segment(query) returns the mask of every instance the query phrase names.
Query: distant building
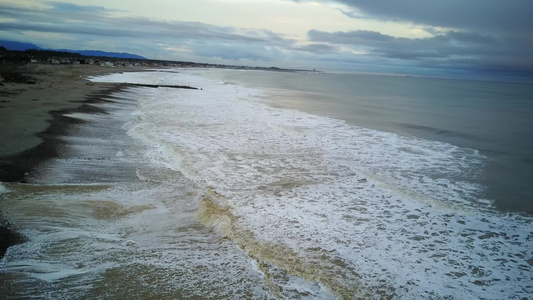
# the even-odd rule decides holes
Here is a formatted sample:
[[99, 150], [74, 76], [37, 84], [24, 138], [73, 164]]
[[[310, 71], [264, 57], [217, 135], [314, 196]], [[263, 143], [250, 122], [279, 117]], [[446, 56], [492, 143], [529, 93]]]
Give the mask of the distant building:
[[114, 64], [111, 62], [102, 62], [101, 65], [103, 67], [114, 67]]

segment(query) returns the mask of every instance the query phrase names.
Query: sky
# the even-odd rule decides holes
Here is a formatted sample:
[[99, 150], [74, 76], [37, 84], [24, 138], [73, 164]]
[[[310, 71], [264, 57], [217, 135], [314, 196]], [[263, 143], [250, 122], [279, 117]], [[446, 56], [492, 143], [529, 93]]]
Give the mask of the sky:
[[385, 73], [460, 78], [518, 80], [533, 81], [533, 0], [314, 0], [90, 0], [68, 1], [0, 0], [0, 39], [33, 43], [41, 47], [53, 49], [96, 50], [134, 53], [148, 58], [239, 65], [312, 69], [335, 71]]

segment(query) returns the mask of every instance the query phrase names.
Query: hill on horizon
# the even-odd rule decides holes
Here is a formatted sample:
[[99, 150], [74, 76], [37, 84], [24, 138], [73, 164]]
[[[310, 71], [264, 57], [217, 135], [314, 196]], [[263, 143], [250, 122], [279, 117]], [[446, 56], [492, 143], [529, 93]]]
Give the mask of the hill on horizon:
[[148, 59], [145, 57], [134, 54], [123, 52], [109, 52], [98, 50], [82, 50], [60, 49], [48, 49], [42, 48], [32, 43], [3, 40], [0, 40], [0, 46], [2, 46], [9, 50], [23, 51], [31, 49], [42, 50], [47, 50], [67, 52], [80, 54], [86, 56], [112, 57], [119, 58]]

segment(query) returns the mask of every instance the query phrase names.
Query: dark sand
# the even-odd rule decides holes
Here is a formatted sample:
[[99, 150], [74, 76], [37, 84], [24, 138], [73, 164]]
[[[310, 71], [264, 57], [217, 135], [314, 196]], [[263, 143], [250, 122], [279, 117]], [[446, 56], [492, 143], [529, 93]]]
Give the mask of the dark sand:
[[28, 64], [16, 67], [0, 65], [0, 128], [0, 157], [16, 154], [36, 146], [41, 143], [42, 139], [36, 135], [46, 130], [49, 125], [47, 121], [51, 118], [49, 111], [79, 107], [81, 101], [85, 100], [85, 96], [109, 89], [114, 84], [102, 83], [94, 83], [87, 80], [87, 76], [93, 76], [119, 72], [135, 71], [146, 69], [142, 67], [120, 67], [114, 68], [91, 65], [52, 65]]
[[68, 134], [69, 126], [83, 121], [65, 116], [66, 112], [83, 112], [87, 113], [96, 112], [94, 107], [86, 104], [100, 101], [106, 96], [127, 86], [159, 87], [197, 89], [191, 86], [100, 83], [90, 82], [86, 77], [121, 72], [145, 71], [148, 67], [117, 67], [113, 68], [90, 65], [53, 65], [27, 64], [19, 67], [0, 65], [0, 181], [7, 182], [26, 182], [25, 178], [39, 164], [58, 155], [61, 148], [61, 141], [58, 136]]
[[27, 64], [22, 66], [0, 65], [0, 130], [0, 181], [9, 182], [23, 182], [26, 173], [30, 171], [39, 163], [57, 155], [57, 146], [50, 142], [43, 144], [43, 138], [47, 137], [53, 140], [53, 135], [64, 133], [68, 126], [69, 119], [61, 116], [64, 111], [80, 107], [84, 101], [94, 101], [120, 87], [116, 84], [88, 82], [87, 77], [111, 73], [142, 70], [147, 68], [139, 67], [122, 67], [114, 68], [89, 65], [53, 65]]

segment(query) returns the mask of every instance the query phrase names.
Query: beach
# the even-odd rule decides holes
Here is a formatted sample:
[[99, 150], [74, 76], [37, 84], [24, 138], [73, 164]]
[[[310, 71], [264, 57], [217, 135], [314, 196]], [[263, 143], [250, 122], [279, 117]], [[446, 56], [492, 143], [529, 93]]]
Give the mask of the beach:
[[[146, 67], [105, 67], [94, 65], [77, 65], [25, 64], [5, 63], [0, 66], [0, 138], [1, 142], [0, 151], [0, 182], [24, 182], [26, 176], [40, 163], [55, 156], [59, 148], [58, 141], [55, 136], [62, 133], [66, 133], [73, 121], [60, 115], [69, 110], [84, 110], [83, 103], [98, 101], [103, 96], [120, 88], [120, 84], [98, 83], [88, 81], [86, 77], [118, 72], [146, 70]], [[12, 223], [0, 214], [0, 259], [4, 254], [6, 249], [10, 246], [24, 241], [24, 237], [10, 229]], [[1, 273], [2, 284], [0, 292], [6, 295], [16, 290], [17, 284], [11, 284], [15, 279], [20, 280], [21, 274], [15, 276], [9, 273]]]
[[[66, 65], [27, 64], [19, 66], [3, 66], [0, 72], [2, 87], [0, 94], [0, 124], [3, 129], [0, 133], [0, 138], [3, 142], [0, 148], [0, 181], [7, 182], [22, 182], [27, 174], [38, 164], [44, 160], [57, 156], [61, 142], [55, 138], [63, 134], [68, 134], [69, 126], [81, 121], [74, 118], [64, 117], [65, 112], [75, 112], [95, 113], [100, 111], [96, 108], [86, 104], [100, 102], [102, 98], [125, 87], [123, 83], [101, 83], [88, 81], [87, 77], [114, 73], [142, 71], [148, 67], [131, 66], [125, 67], [106, 67], [91, 65], [70, 64]], [[170, 88], [178, 88], [193, 89], [195, 87], [166, 85]], [[159, 85], [151, 85], [152, 89]]]
[[0, 134], [0, 138], [3, 142], [0, 152], [0, 157], [13, 155], [37, 146], [42, 140], [38, 135], [46, 130], [49, 125], [48, 121], [51, 117], [49, 111], [78, 107], [89, 95], [104, 92], [110, 88], [110, 84], [95, 83], [87, 80], [87, 76], [93, 76], [116, 72], [133, 71], [145, 69], [140, 67], [104, 67], [93, 65], [77, 65], [73, 64], [65, 65], [28, 64], [24, 65], [0, 65], [1, 82], [0, 101], [0, 118], [3, 129]]
[[[441, 140], [450, 136], [455, 113], [446, 114], [441, 106], [459, 97], [448, 94], [450, 84], [463, 94], [482, 86], [470, 83], [369, 76], [343, 77], [347, 82], [344, 93], [337, 85], [337, 75], [191, 69], [119, 72], [89, 77], [89, 86], [99, 87], [85, 94], [77, 105], [53, 109], [48, 126], [39, 134], [44, 143], [8, 158], [14, 163], [40, 156], [39, 164], [15, 165], [24, 174], [0, 185], [0, 210], [6, 212], [26, 241], [9, 248], [0, 264], [4, 271], [4, 285], [12, 294], [50, 299], [79, 298], [242, 299], [495, 299], [523, 297], [531, 292], [531, 218], [525, 214], [499, 211], [486, 191], [491, 183], [483, 181], [488, 156], [476, 146], [463, 147]], [[441, 114], [443, 129], [430, 124], [438, 133], [429, 138], [374, 129], [372, 125], [359, 126], [361, 112], [384, 124], [403, 111], [410, 127], [424, 125], [422, 116]], [[463, 131], [454, 131], [453, 141], [477, 141]], [[337, 104], [354, 116], [351, 120], [331, 109]], [[440, 94], [439, 102], [430, 101]]]

